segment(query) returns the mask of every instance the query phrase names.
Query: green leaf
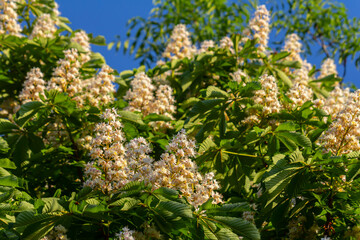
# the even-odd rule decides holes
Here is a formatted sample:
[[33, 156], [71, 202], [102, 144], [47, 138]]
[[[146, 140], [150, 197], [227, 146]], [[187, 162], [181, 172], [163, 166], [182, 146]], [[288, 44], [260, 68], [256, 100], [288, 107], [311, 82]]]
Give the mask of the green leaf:
[[16, 218], [16, 221], [14, 226], [17, 227], [25, 226], [31, 224], [40, 222], [45, 220], [49, 220], [53, 219], [57, 217], [56, 215], [46, 214], [41, 214], [35, 215], [35, 212], [33, 211], [23, 211], [25, 212], [21, 212]]
[[218, 88], [213, 86], [209, 86], [206, 91], [206, 97], [211, 98], [227, 98], [229, 97], [228, 93]]
[[6, 119], [0, 119], [0, 134], [4, 134], [14, 132], [14, 130], [18, 130], [19, 129], [18, 126], [17, 126], [8, 120]]
[[140, 202], [140, 200], [128, 197], [124, 197], [126, 198], [122, 198], [110, 204], [109, 203], [109, 207], [121, 207], [120, 210], [123, 211], [127, 211], [138, 205]]
[[284, 72], [280, 70], [275, 68], [274, 70], [276, 71], [277, 75], [285, 84], [286, 85], [290, 87], [294, 84], [292, 82], [289, 78]]
[[193, 218], [193, 215], [190, 206], [185, 204], [173, 201], [160, 201], [156, 207], [157, 210], [166, 210], [168, 217], [172, 218], [178, 216], [184, 217], [187, 218]]
[[292, 53], [288, 52], [283, 51], [283, 52], [273, 54], [272, 57], [272, 62], [275, 62], [288, 56]]
[[135, 123], [141, 126], [145, 126], [145, 124], [142, 120], [142, 116], [139, 114], [133, 112], [127, 111], [118, 111], [119, 114], [121, 118]]
[[18, 187], [19, 185], [18, 186], [18, 181], [17, 177], [13, 175], [8, 175], [10, 176], [6, 176], [0, 177], [0, 184], [1, 186]]
[[169, 121], [173, 120], [169, 117], [164, 115], [160, 115], [153, 113], [150, 114], [146, 116], [145, 116], [143, 120], [147, 122], [147, 121], [151, 122], [152, 121]]
[[91, 43], [96, 45], [105, 46], [106, 46], [106, 41], [104, 36], [98, 35], [100, 36], [96, 36], [96, 37], [91, 39], [90, 42]]
[[214, 219], [230, 229], [235, 233], [246, 238], [253, 240], [260, 240], [260, 234], [256, 227], [251, 223], [245, 220], [239, 218], [231, 217], [215, 216]]
[[0, 167], [2, 167], [8, 169], [16, 169], [16, 167], [15, 163], [14, 163], [10, 160], [6, 158], [2, 158], [4, 159], [0, 159]]

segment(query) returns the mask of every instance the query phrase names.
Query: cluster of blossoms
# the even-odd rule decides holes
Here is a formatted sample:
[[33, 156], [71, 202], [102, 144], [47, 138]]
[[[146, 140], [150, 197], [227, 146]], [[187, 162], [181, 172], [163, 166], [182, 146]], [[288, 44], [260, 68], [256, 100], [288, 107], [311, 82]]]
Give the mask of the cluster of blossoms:
[[52, 19], [50, 14], [42, 14], [37, 20], [35, 25], [30, 36], [30, 39], [42, 37], [45, 38], [50, 38], [54, 37], [54, 34], [57, 30], [55, 23], [56, 22]]
[[337, 69], [333, 59], [329, 58], [325, 60], [321, 66], [319, 78], [318, 76], [319, 80], [320, 79], [333, 74], [336, 76], [338, 75]]
[[[133, 111], [137, 111], [141, 112], [145, 116], [154, 113], [167, 116], [168, 117], [173, 118], [172, 115], [176, 109], [174, 105], [176, 101], [172, 95], [172, 88], [167, 85], [160, 85], [156, 91], [151, 79], [143, 72], [137, 74], [130, 84], [132, 89], [129, 89], [124, 97], [125, 100], [128, 100], [129, 105], [125, 110]], [[167, 123], [158, 121], [153, 123], [153, 127], [156, 129], [164, 129], [172, 127]], [[155, 96], [153, 95], [155, 90]]]
[[232, 52], [233, 54], [234, 50], [233, 47], [233, 43], [231, 39], [228, 37], [227, 36], [223, 37], [220, 41], [220, 43], [219, 47], [225, 49], [229, 49], [231, 53]]
[[54, 229], [48, 234], [44, 237], [39, 240], [67, 240], [69, 239], [66, 234], [67, 230], [66, 228], [61, 225], [57, 225], [59, 226], [54, 227]]
[[135, 232], [134, 230], [131, 230], [127, 227], [123, 227], [121, 231], [115, 235], [117, 237], [114, 239], [119, 240], [134, 240], [137, 239], [133, 236]]
[[112, 94], [116, 91], [113, 82], [115, 81], [115, 77], [112, 74], [114, 70], [107, 65], [103, 65], [100, 71], [95, 77], [91, 78], [83, 83], [85, 89], [84, 98], [91, 106], [101, 107], [100, 106], [106, 105], [114, 100], [114, 98]]
[[285, 58], [287, 59], [285, 60], [293, 61], [297, 61], [302, 62], [302, 58], [301, 58], [300, 54], [302, 51], [302, 44], [300, 43], [300, 39], [297, 34], [294, 33], [286, 36], [285, 44], [283, 48], [283, 50], [288, 52], [291, 54]]
[[274, 77], [269, 75], [264, 75], [260, 77], [259, 81], [263, 89], [255, 91], [253, 98], [254, 104], [259, 104], [263, 106], [262, 112], [260, 114], [256, 111], [250, 112], [250, 116], [243, 120], [243, 123], [248, 124], [252, 124], [261, 122], [262, 117], [269, 115], [273, 113], [277, 113], [281, 110], [281, 105], [278, 99], [278, 87], [276, 81]]
[[232, 80], [238, 83], [241, 83], [242, 82], [244, 86], [245, 84], [243, 80], [243, 78], [247, 79], [248, 77], [248, 75], [246, 73], [239, 69], [239, 70], [236, 71], [236, 72], [228, 74], [231, 76]]
[[221, 203], [221, 195], [213, 190], [219, 189], [219, 185], [214, 178], [214, 173], [208, 173], [203, 176], [198, 172], [196, 164], [190, 159], [196, 155], [194, 141], [188, 140], [184, 130], [178, 133], [169, 144], [166, 152], [162, 154], [160, 160], [155, 162], [148, 154], [151, 152], [151, 148], [144, 138], [138, 138], [131, 140], [127, 145], [123, 145], [124, 139], [120, 123], [117, 119], [118, 115], [114, 109], [111, 110], [107, 109], [102, 117], [106, 122], [97, 124], [95, 128], [96, 135], [90, 142], [91, 147], [90, 154], [92, 161], [86, 165], [84, 174], [87, 179], [84, 185], [92, 188], [110, 192], [121, 188], [127, 183], [131, 181], [142, 181], [153, 184], [153, 190], [162, 187], [172, 188], [181, 191], [182, 195], [196, 207], [207, 201], [210, 197], [214, 199], [214, 203]]
[[0, 34], [4, 34], [6, 33], [10, 35], [20, 36], [20, 31], [21, 33], [22, 29], [19, 23], [17, 22], [18, 16], [16, 12], [17, 7], [16, 2], [18, 1], [14, 0], [2, 0], [0, 4], [0, 12], [1, 10], [0, 17]]
[[161, 237], [160, 232], [154, 227], [156, 226], [151, 226], [148, 224], [143, 224], [141, 227], [145, 228], [143, 232], [139, 232], [132, 230], [131, 230], [127, 227], [123, 227], [121, 231], [115, 235], [117, 237], [114, 239], [119, 240], [138, 240], [157, 239], [161, 239]]
[[186, 197], [190, 203], [196, 207], [206, 202], [210, 197], [213, 198], [213, 203], [217, 204], [222, 201], [222, 197], [219, 193], [215, 192], [220, 186], [214, 178], [214, 174], [212, 172], [208, 173], [203, 176], [198, 172], [196, 163], [191, 160], [196, 154], [194, 141], [188, 140], [186, 135], [185, 130], [181, 130], [172, 140], [167, 147], [166, 152], [161, 155], [161, 160], [154, 162], [154, 171], [151, 177], [154, 188], [166, 187], [175, 189], [181, 191], [182, 195]]
[[359, 144], [360, 136], [360, 89], [355, 92], [350, 94], [344, 108], [336, 117], [332, 123], [327, 131], [320, 137], [318, 141], [322, 146], [326, 152], [330, 152], [334, 155], [339, 155], [346, 154], [353, 151], [360, 151], [360, 142]]
[[45, 87], [45, 82], [43, 79], [44, 75], [43, 74], [39, 68], [33, 68], [27, 74], [26, 80], [23, 84], [23, 88], [19, 96], [19, 100], [24, 104], [31, 101], [36, 101], [40, 100], [39, 94], [43, 94]]
[[71, 39], [71, 41], [77, 43], [82, 47], [85, 52], [80, 54], [80, 62], [83, 64], [89, 61], [90, 59], [91, 48], [90, 45], [89, 38], [85, 31], [79, 31], [78, 33], [77, 31]]
[[109, 192], [114, 189], [118, 189], [125, 185], [128, 181], [128, 177], [126, 174], [127, 161], [124, 157], [125, 153], [125, 148], [123, 145], [124, 138], [123, 133], [121, 130], [122, 125], [117, 119], [118, 115], [114, 109], [107, 109], [102, 116], [105, 122], [100, 123], [96, 125], [94, 131], [96, 132], [96, 136], [90, 141], [91, 148], [90, 152], [90, 156], [93, 161], [86, 164], [84, 175], [88, 178], [84, 185], [96, 189], [100, 189]]
[[350, 94], [350, 89], [348, 88], [343, 89], [338, 86], [336, 86], [333, 91], [330, 92], [328, 97], [325, 99], [316, 99], [314, 102], [316, 107], [320, 108], [322, 109], [334, 119], [335, 119], [340, 112], [343, 111], [346, 105], [345, 105], [349, 98]]
[[[186, 57], [190, 58], [197, 54], [203, 53], [208, 51], [208, 48], [215, 47], [215, 43], [211, 40], [207, 40], [201, 43], [200, 49], [197, 50], [192, 44], [189, 37], [190, 33], [186, 30], [186, 26], [184, 24], [176, 25], [173, 31], [169, 42], [162, 56], [171, 60], [178, 59], [182, 59]], [[249, 28], [244, 29], [243, 35], [244, 35], [239, 44], [243, 44], [249, 39], [251, 38], [251, 29], [254, 33], [253, 38], [258, 40], [258, 50], [264, 53], [268, 45], [268, 42], [270, 30], [270, 14], [264, 5], [258, 6], [254, 16], [249, 23]], [[228, 49], [234, 54], [233, 42], [229, 37], [225, 36], [220, 40], [219, 47], [221, 48]]]
[[163, 54], [163, 57], [171, 60], [178, 59], [182, 59], [186, 57], [191, 58], [196, 52], [196, 48], [193, 46], [189, 37], [190, 33], [186, 30], [186, 26], [182, 24], [178, 24], [180, 25], [176, 25], [172, 33], [170, 41], [166, 47], [166, 48]]
[[258, 39], [258, 40], [259, 48], [258, 46], [259, 51], [264, 52], [265, 52], [266, 49], [268, 45], [268, 42], [270, 30], [270, 14], [265, 5], [260, 5], [255, 12], [255, 16], [251, 20], [249, 23], [249, 27], [254, 33], [254, 39]]
[[200, 53], [207, 52], [208, 50], [208, 48], [212, 48], [215, 47], [215, 42], [211, 40], [206, 40], [202, 42], [199, 51], [198, 49], [198, 53]]
[[[55, 89], [60, 92], [68, 93], [68, 95], [76, 100], [79, 106], [82, 106], [83, 100], [79, 94], [82, 90], [83, 85], [81, 80], [79, 70], [81, 65], [78, 59], [79, 55], [77, 49], [70, 49], [64, 51], [65, 56], [64, 59], [60, 59], [57, 63], [57, 67], [54, 69], [53, 76], [48, 83], [47, 90]], [[74, 96], [77, 95], [77, 97]]]

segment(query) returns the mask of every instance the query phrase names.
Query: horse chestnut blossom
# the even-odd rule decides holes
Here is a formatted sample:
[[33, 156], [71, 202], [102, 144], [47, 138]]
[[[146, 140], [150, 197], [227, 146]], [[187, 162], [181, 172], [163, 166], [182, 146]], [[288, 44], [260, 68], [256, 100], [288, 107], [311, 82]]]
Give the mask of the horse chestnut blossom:
[[300, 39], [297, 34], [294, 33], [286, 36], [285, 44], [283, 48], [283, 50], [288, 52], [291, 54], [285, 58], [287, 59], [285, 60], [293, 61], [297, 61], [302, 62], [302, 58], [301, 58], [300, 54], [302, 51], [302, 44], [300, 43]]
[[126, 109], [126, 110], [131, 111], [137, 111], [141, 112], [145, 116], [151, 113], [152, 111], [152, 104], [150, 103], [154, 102], [155, 97], [154, 99], [153, 91], [155, 90], [155, 86], [152, 83], [150, 78], [143, 72], [136, 74], [134, 79], [130, 82], [131, 88], [132, 89], [129, 89], [124, 97], [125, 100], [128, 100], [129, 104], [129, 105]]
[[121, 188], [127, 183], [133, 181], [143, 181], [147, 184], [151, 183], [154, 190], [163, 187], [173, 188], [180, 191], [187, 200], [196, 207], [206, 202], [209, 198], [213, 198], [213, 203], [218, 203], [222, 201], [222, 196], [214, 191], [220, 188], [212, 172], [203, 175], [198, 172], [196, 163], [191, 160], [197, 153], [195, 150], [195, 142], [188, 139], [186, 135], [185, 130], [181, 130], [171, 141], [167, 147], [166, 152], [162, 154], [159, 161], [155, 161], [148, 155], [152, 152], [150, 146], [144, 138], [136, 138], [131, 140], [128, 144], [124, 145], [125, 140], [121, 128], [121, 123], [117, 120], [118, 116], [115, 109], [107, 109], [102, 116], [104, 122], [97, 124], [94, 130], [97, 134], [90, 140], [90, 157], [92, 161], [87, 164], [84, 171], [84, 175], [87, 180], [83, 185], [109, 193]]
[[198, 51], [199, 55], [201, 53], [208, 52], [208, 48], [212, 48], [216, 46], [215, 45], [214, 41], [210, 40], [206, 40], [202, 42], [199, 50]]
[[85, 89], [84, 92], [86, 101], [92, 106], [100, 107], [108, 104], [114, 100], [113, 93], [115, 93], [115, 86], [114, 84], [115, 78], [112, 74], [114, 70], [107, 65], [103, 65], [99, 73], [95, 77], [91, 78], [83, 83]]
[[22, 29], [20, 25], [17, 21], [18, 17], [16, 10], [17, 9], [16, 0], [2, 0], [0, 6], [0, 34], [7, 34], [21, 37], [20, 31], [21, 33]]
[[57, 30], [55, 23], [56, 22], [52, 19], [50, 14], [42, 14], [36, 21], [35, 25], [30, 36], [30, 39], [42, 37], [45, 38], [53, 38], [55, 33]]
[[238, 83], [242, 83], [244, 87], [245, 83], [243, 80], [243, 79], [247, 79], [248, 77], [248, 75], [244, 72], [242, 70], [238, 69], [236, 72], [228, 74], [231, 76], [232, 80]]
[[348, 88], [343, 89], [338, 86], [336, 86], [329, 94], [329, 95], [326, 99], [322, 98], [316, 99], [314, 102], [316, 107], [322, 109], [334, 119], [335, 119], [340, 112], [345, 108], [347, 102], [350, 95], [350, 89]]
[[[144, 117], [152, 113], [160, 114], [172, 118], [172, 114], [175, 113], [176, 109], [174, 105], [176, 101], [172, 95], [172, 88], [167, 85], [160, 85], [156, 91], [154, 96], [155, 87], [152, 83], [152, 80], [144, 73], [142, 72], [137, 74], [130, 84], [132, 89], [129, 89], [124, 97], [125, 100], [128, 100], [129, 105], [125, 110], [132, 111], [136, 111], [141, 112]], [[153, 127], [156, 129], [162, 129], [171, 128], [170, 124], [162, 121], [152, 122]]]
[[90, 59], [91, 48], [90, 45], [89, 38], [85, 31], [81, 31], [75, 33], [74, 35], [75, 36], [71, 38], [71, 41], [77, 43], [82, 47], [85, 52], [86, 53], [80, 53], [80, 62], [83, 64], [89, 61]]
[[192, 44], [189, 37], [190, 33], [186, 30], [186, 26], [183, 24], [180, 24], [176, 25], [171, 35], [170, 40], [170, 41], [167, 45], [165, 50], [163, 54], [163, 57], [172, 60], [177, 59], [190, 58], [194, 56], [196, 52], [196, 47], [192, 45]]
[[225, 49], [230, 49], [228, 50], [232, 53], [234, 53], [233, 44], [232, 40], [228, 37], [227, 36], [223, 37], [220, 41], [220, 43], [219, 47]]
[[184, 128], [173, 138], [167, 147], [166, 152], [161, 155], [161, 159], [153, 163], [154, 169], [151, 177], [151, 181], [154, 189], [164, 187], [172, 188], [180, 191], [184, 197], [186, 197], [189, 202], [196, 207], [206, 202], [209, 198], [213, 198], [213, 203], [216, 204], [222, 202], [222, 196], [218, 193], [214, 191], [220, 188], [220, 186], [214, 178], [214, 173], [211, 172], [204, 175], [202, 175], [198, 172], [196, 163], [191, 160], [191, 158], [195, 157], [197, 153], [195, 150], [195, 141], [188, 140]]
[[43, 79], [44, 75], [43, 74], [39, 68], [32, 68], [27, 74], [26, 79], [23, 84], [23, 88], [19, 95], [19, 100], [24, 104], [31, 101], [39, 101], [41, 100], [39, 96], [40, 94], [44, 94], [45, 85], [45, 81]]
[[313, 92], [311, 88], [309, 87], [308, 83], [310, 80], [308, 75], [310, 70], [311, 70], [311, 64], [307, 63], [306, 60], [304, 60], [300, 69], [297, 69], [293, 71], [294, 78], [293, 82], [294, 84], [289, 90], [286, 94], [292, 102], [290, 105], [290, 109], [296, 109], [297, 107], [301, 107], [305, 102], [314, 100], [313, 99]]
[[360, 136], [360, 90], [358, 90], [350, 94], [343, 110], [337, 115], [327, 131], [322, 134], [318, 140], [318, 143], [323, 147], [325, 152], [331, 152], [332, 154], [337, 156], [360, 150], [360, 142], [359, 144]]
[[258, 39], [258, 45], [259, 43], [258, 49], [259, 51], [264, 52], [268, 46], [268, 42], [270, 30], [270, 14], [265, 5], [261, 5], [259, 6], [258, 6], [255, 12], [254, 17], [250, 20], [249, 24], [249, 28], [253, 31], [254, 35], [254, 39]]
[[259, 123], [264, 117], [274, 113], [278, 113], [281, 109], [281, 105], [278, 99], [278, 87], [276, 83], [276, 79], [272, 76], [265, 74], [258, 79], [261, 85], [262, 89], [255, 91], [253, 98], [252, 98], [255, 104], [263, 105], [262, 111], [260, 113], [256, 110], [250, 112], [250, 116], [248, 116], [245, 120], [241, 121], [246, 124], [250, 124]]
[[77, 101], [78, 106], [83, 106], [83, 100], [79, 93], [81, 93], [83, 86], [79, 71], [81, 65], [78, 59], [79, 57], [78, 51], [75, 49], [64, 50], [65, 58], [58, 60], [57, 65], [53, 72], [53, 76], [48, 83], [47, 90], [54, 89], [58, 91], [67, 93], [72, 98]]
[[61, 225], [57, 225], [54, 229], [49, 232], [46, 236], [40, 239], [41, 240], [67, 240], [69, 239], [66, 234], [67, 233], [67, 229], [63, 226]]
[[320, 73], [319, 77], [317, 78], [320, 79], [330, 75], [334, 74], [336, 78], [338, 76], [338, 72], [337, 71], [336, 66], [333, 59], [329, 58], [327, 58], [323, 63], [321, 66]]

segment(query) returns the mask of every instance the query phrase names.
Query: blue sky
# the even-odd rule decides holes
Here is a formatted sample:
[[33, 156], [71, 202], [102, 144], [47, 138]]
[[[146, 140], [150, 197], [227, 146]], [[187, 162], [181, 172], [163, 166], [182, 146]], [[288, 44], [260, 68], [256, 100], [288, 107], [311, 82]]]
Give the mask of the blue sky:
[[[120, 35], [123, 41], [127, 30], [126, 23], [130, 18], [137, 16], [141, 16], [146, 18], [149, 14], [153, 6], [151, 0], [76, 0], [72, 1], [68, 0], [57, 0], [60, 7], [61, 16], [68, 17], [71, 22], [72, 29], [83, 29], [88, 33], [93, 33], [94, 36], [99, 35], [105, 36], [107, 42], [114, 40], [116, 35]], [[109, 51], [106, 47], [92, 46], [93, 50], [102, 54], [105, 58], [108, 64], [119, 72], [129, 69], [137, 68], [140, 64], [135, 61], [132, 56], [122, 54], [122, 51], [116, 53], [114, 49]], [[360, 0], [341, 0], [348, 9], [348, 13], [350, 17], [360, 17]], [[349, 62], [346, 77], [346, 82], [351, 82], [360, 87], [360, 80], [359, 75], [360, 71], [356, 69], [353, 63]], [[319, 68], [321, 64], [321, 58], [316, 56], [307, 59], [310, 63], [314, 64]], [[275, 0], [260, 0], [261, 3], [270, 3]], [[342, 75], [342, 68], [338, 66], [338, 70]]]

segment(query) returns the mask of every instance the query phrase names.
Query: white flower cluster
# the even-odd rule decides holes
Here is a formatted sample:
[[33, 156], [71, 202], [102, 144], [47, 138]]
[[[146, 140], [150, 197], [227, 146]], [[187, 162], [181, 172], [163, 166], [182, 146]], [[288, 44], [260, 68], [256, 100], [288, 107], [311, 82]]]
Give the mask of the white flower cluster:
[[150, 145], [144, 138], [140, 137], [141, 138], [136, 138], [131, 140], [126, 146], [126, 152], [125, 156], [128, 164], [128, 168], [127, 171], [129, 176], [131, 176], [131, 181], [143, 181], [147, 184], [150, 183], [150, 178], [145, 178], [148, 177], [152, 174], [153, 170], [152, 164], [154, 160], [147, 155], [152, 152], [151, 151]]
[[198, 53], [200, 53], [207, 52], [208, 50], [208, 48], [212, 48], [216, 46], [215, 45], [214, 41], [210, 40], [206, 40], [202, 42], [199, 51], [198, 49]]
[[19, 23], [17, 22], [18, 16], [16, 12], [17, 7], [16, 2], [18, 1], [14, 0], [2, 0], [0, 6], [0, 12], [1, 10], [0, 17], [0, 34], [6, 34], [6, 33], [11, 35], [20, 36], [20, 31], [21, 33], [22, 29]]
[[134, 230], [130, 230], [127, 226], [125, 227], [123, 227], [123, 228], [120, 232], [115, 234], [116, 238], [114, 239], [119, 240], [133, 240], [137, 239], [133, 236], [135, 232]]
[[338, 74], [338, 73], [336, 69], [336, 66], [333, 59], [329, 58], [327, 58], [323, 63], [323, 64], [321, 65], [320, 74], [318, 78], [319, 79], [323, 78], [330, 75], [335, 74], [336, 78]]
[[125, 185], [128, 181], [128, 177], [126, 173], [127, 162], [124, 157], [125, 155], [125, 148], [123, 145], [124, 138], [123, 133], [121, 130], [122, 125], [117, 119], [118, 115], [115, 109], [107, 109], [102, 116], [105, 122], [100, 123], [96, 125], [94, 131], [96, 132], [96, 136], [91, 140], [90, 145], [91, 145], [90, 156], [93, 161], [86, 165], [84, 174], [87, 180], [83, 185], [96, 189], [100, 189], [104, 191], [109, 192], [115, 189], [118, 189]]
[[297, 61], [302, 62], [302, 60], [300, 54], [302, 51], [302, 44], [300, 43], [300, 39], [297, 34], [294, 33], [286, 36], [285, 44], [283, 48], [283, 50], [288, 52], [291, 54], [285, 58], [287, 59], [285, 60], [293, 61]]
[[228, 74], [231, 76], [232, 80], [238, 83], [241, 83], [242, 81], [244, 87], [245, 84], [243, 80], [244, 77], [246, 79], [248, 77], [246, 73], [239, 69], [236, 72]]
[[250, 29], [254, 32], [254, 39], [258, 39], [258, 40], [259, 48], [258, 46], [259, 51], [264, 52], [265, 52], [268, 45], [268, 42], [270, 30], [270, 14], [267, 10], [265, 5], [260, 5], [255, 12], [255, 17], [250, 20], [249, 25]]
[[57, 30], [55, 23], [56, 22], [52, 19], [50, 14], [42, 14], [37, 20], [30, 36], [30, 39], [38, 38], [41, 37], [46, 38], [50, 38], [54, 37], [54, 34]]
[[114, 70], [107, 65], [103, 65], [100, 71], [95, 77], [91, 78], [83, 83], [85, 86], [85, 98], [88, 103], [92, 106], [100, 107], [106, 105], [115, 99], [112, 95], [116, 90], [113, 82], [115, 81], [115, 77], [112, 74]]
[[23, 88], [19, 95], [19, 100], [24, 104], [31, 101], [36, 101], [41, 100], [39, 96], [39, 94], [43, 94], [45, 87], [45, 82], [43, 79], [44, 75], [43, 74], [39, 68], [32, 68], [27, 74], [26, 79], [23, 84]]
[[254, 104], [258, 104], [263, 106], [262, 112], [260, 114], [256, 111], [249, 114], [251, 115], [244, 120], [243, 119], [243, 123], [248, 124], [252, 124], [260, 122], [262, 118], [273, 113], [277, 113], [281, 110], [281, 105], [278, 99], [278, 87], [276, 81], [274, 77], [269, 75], [263, 75], [258, 79], [263, 89], [255, 91], [253, 98]]
[[131, 88], [132, 89], [129, 89], [124, 97], [125, 100], [128, 100], [129, 104], [129, 105], [126, 109], [126, 110], [131, 111], [137, 111], [142, 112], [144, 116], [148, 115], [148, 114], [152, 113], [152, 110], [154, 99], [153, 91], [155, 90], [155, 86], [152, 83], [150, 78], [143, 72], [136, 74], [134, 79], [130, 82]]
[[220, 48], [227, 49], [229, 49], [231, 53], [234, 53], [233, 44], [232, 40], [228, 37], [227, 36], [223, 37], [220, 41]]
[[146, 223], [145, 223], [140, 226], [145, 229], [142, 231], [144, 232], [133, 231], [135, 230], [130, 230], [127, 226], [122, 229], [119, 233], [115, 234], [116, 238], [114, 239], [119, 240], [139, 240], [158, 239], [162, 239], [161, 236], [160, 232], [156, 229], [154, 225], [150, 225]]
[[344, 108], [336, 117], [332, 123], [329, 128], [318, 140], [326, 152], [330, 152], [334, 155], [339, 155], [346, 154], [353, 151], [360, 151], [360, 142], [359, 144], [360, 136], [360, 89], [355, 92], [350, 94]]
[[[64, 51], [65, 56], [64, 59], [60, 59], [57, 63], [57, 67], [54, 69], [53, 76], [48, 83], [47, 90], [55, 89], [60, 92], [66, 92], [72, 98], [83, 90], [82, 80], [81, 82], [79, 70], [81, 66], [78, 60], [79, 55], [77, 49], [70, 49]], [[82, 106], [84, 100], [79, 96], [75, 99], [80, 101], [78, 101], [79, 106]]]
[[343, 89], [338, 86], [336, 86], [333, 91], [330, 92], [328, 97], [325, 99], [316, 99], [314, 102], [316, 107], [320, 108], [322, 109], [334, 119], [335, 119], [340, 112], [345, 108], [347, 102], [350, 95], [350, 89], [348, 88]]
[[196, 53], [196, 49], [192, 44], [189, 37], [190, 33], [186, 30], [186, 26], [183, 24], [178, 24], [180, 25], [176, 25], [172, 33], [170, 41], [166, 47], [166, 48], [163, 54], [163, 57], [171, 60], [178, 59], [182, 59], [186, 57], [190, 58]]
[[161, 159], [155, 162], [148, 154], [151, 152], [151, 148], [144, 138], [137, 138], [132, 140], [124, 147], [123, 143], [124, 139], [120, 123], [117, 119], [118, 115], [114, 109], [110, 110], [108, 108], [103, 115], [103, 119], [108, 122], [98, 123], [94, 130], [97, 134], [90, 142], [91, 147], [90, 156], [93, 161], [87, 164], [84, 171], [85, 178], [87, 179], [84, 185], [107, 192], [111, 192], [120, 188], [130, 181], [142, 181], [153, 184], [153, 190], [162, 187], [166, 187], [178, 190], [196, 207], [206, 202], [209, 198], [213, 198], [215, 203], [221, 202], [222, 196], [213, 190], [219, 189], [219, 185], [215, 179], [213, 173], [208, 173], [203, 176], [197, 171], [197, 165], [190, 159], [196, 155], [195, 146], [195, 142], [188, 140], [186, 135], [185, 130], [180, 131], [172, 140], [169, 144], [166, 152], [161, 155]]
[[181, 191], [182, 195], [186, 197], [189, 202], [196, 207], [206, 202], [209, 198], [213, 198], [213, 203], [216, 204], [222, 201], [222, 196], [218, 193], [214, 191], [220, 188], [220, 186], [214, 178], [214, 174], [212, 172], [208, 173], [203, 176], [198, 172], [196, 163], [191, 160], [196, 154], [194, 141], [188, 140], [186, 135], [185, 130], [181, 130], [172, 140], [167, 147], [167, 151], [161, 155], [161, 160], [154, 162], [154, 171], [151, 177], [151, 181], [154, 188], [166, 187], [175, 189]]
[[[125, 110], [132, 111], [137, 111], [141, 112], [145, 116], [154, 113], [167, 116], [171, 118], [173, 113], [175, 113], [176, 109], [174, 105], [176, 101], [172, 95], [172, 88], [167, 85], [160, 85], [156, 91], [154, 96], [155, 87], [152, 83], [151, 79], [143, 72], [137, 74], [130, 84], [132, 89], [129, 89], [124, 97], [125, 100], [128, 100], [129, 105]], [[163, 122], [153, 122], [153, 127], [157, 129], [162, 129], [171, 128], [170, 124]]]
[[80, 31], [75, 33], [74, 37], [71, 38], [71, 41], [77, 43], [82, 47], [85, 52], [80, 54], [81, 62], [83, 64], [89, 61], [91, 57], [90, 58], [91, 49], [90, 45], [89, 38], [85, 31]]
[[286, 94], [292, 102], [290, 105], [290, 109], [295, 109], [298, 107], [302, 106], [305, 102], [314, 100], [313, 99], [313, 93], [312, 89], [308, 86], [309, 78], [308, 74], [311, 69], [311, 64], [310, 64], [306, 62], [308, 61], [304, 60], [300, 69], [296, 69], [293, 73], [294, 75], [293, 85]]
[[49, 234], [48, 234], [44, 237], [39, 240], [67, 240], [69, 239], [66, 234], [67, 230], [66, 228], [61, 225], [57, 225], [53, 230], [51, 230]]

